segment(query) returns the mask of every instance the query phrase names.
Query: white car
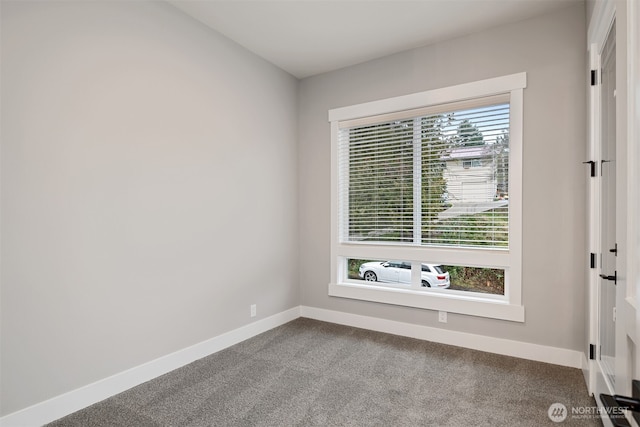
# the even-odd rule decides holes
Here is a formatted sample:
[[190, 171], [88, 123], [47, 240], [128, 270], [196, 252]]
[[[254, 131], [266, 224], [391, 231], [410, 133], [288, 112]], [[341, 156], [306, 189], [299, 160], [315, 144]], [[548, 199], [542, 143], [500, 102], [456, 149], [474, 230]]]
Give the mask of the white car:
[[[386, 283], [411, 284], [411, 262], [388, 261], [386, 262], [371, 262], [363, 263], [359, 269], [359, 277], [367, 281], [381, 282]], [[422, 263], [421, 281], [422, 287], [441, 288], [448, 288], [450, 285], [450, 276], [448, 272], [444, 271], [441, 265]]]

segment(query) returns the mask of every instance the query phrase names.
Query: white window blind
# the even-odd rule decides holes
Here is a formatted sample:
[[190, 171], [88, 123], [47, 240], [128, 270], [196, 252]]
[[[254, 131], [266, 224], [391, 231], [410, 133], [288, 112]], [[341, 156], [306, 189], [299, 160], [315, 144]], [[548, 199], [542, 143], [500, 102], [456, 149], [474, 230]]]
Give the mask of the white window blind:
[[340, 241], [345, 242], [400, 243], [424, 246], [480, 247], [508, 249], [509, 245], [509, 144], [510, 114], [509, 95], [500, 95], [460, 102], [339, 122], [338, 143]]

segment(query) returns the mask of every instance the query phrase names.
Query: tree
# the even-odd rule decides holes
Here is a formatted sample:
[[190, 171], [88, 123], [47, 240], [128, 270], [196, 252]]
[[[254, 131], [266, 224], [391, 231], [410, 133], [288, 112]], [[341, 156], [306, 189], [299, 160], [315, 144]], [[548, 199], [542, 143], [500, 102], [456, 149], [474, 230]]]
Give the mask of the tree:
[[356, 239], [403, 241], [412, 241], [413, 235], [413, 120], [397, 121], [349, 129], [349, 235]]
[[[414, 238], [414, 196], [417, 190], [421, 192], [421, 220], [423, 224], [431, 223], [437, 219], [437, 214], [447, 208], [443, 204], [443, 196], [446, 190], [446, 183], [443, 177], [444, 167], [442, 156], [448, 146], [442, 130], [448, 120], [442, 114], [418, 118], [403, 120], [349, 129], [349, 235], [356, 239], [382, 240], [411, 242]], [[417, 165], [415, 156], [418, 148], [421, 154], [419, 161], [421, 184], [419, 188], [414, 188], [414, 169]], [[426, 225], [422, 230], [428, 232], [430, 225]]]
[[459, 123], [456, 135], [453, 141], [454, 145], [458, 147], [465, 147], [480, 146], [485, 144], [483, 135], [477, 127], [476, 125], [471, 122], [467, 119], [464, 119]]
[[421, 232], [423, 241], [430, 241], [436, 236], [438, 214], [446, 209], [444, 201], [447, 185], [444, 175], [445, 164], [441, 158], [449, 146], [443, 129], [449, 124], [450, 118], [444, 115], [437, 115], [422, 118], [421, 128], [422, 132], [421, 162], [422, 166], [421, 176], [422, 184], [421, 195], [422, 227]]
[[508, 197], [508, 193], [509, 189], [508, 185], [509, 169], [509, 134], [507, 131], [503, 131], [503, 133], [496, 138], [495, 147], [496, 163], [497, 197], [501, 199]]

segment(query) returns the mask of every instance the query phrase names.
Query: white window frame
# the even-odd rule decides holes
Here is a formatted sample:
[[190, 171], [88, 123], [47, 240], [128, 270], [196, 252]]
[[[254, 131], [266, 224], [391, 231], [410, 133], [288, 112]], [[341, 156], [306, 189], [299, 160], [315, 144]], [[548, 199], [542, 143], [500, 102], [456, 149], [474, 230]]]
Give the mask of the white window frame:
[[[526, 72], [510, 75], [334, 109], [329, 111], [329, 121], [331, 125], [331, 282], [328, 289], [329, 296], [339, 297], [485, 317], [520, 322], [524, 322], [524, 307], [522, 303], [522, 187], [523, 91], [526, 86]], [[509, 223], [509, 249], [453, 248], [404, 244], [380, 243], [340, 242], [340, 236], [338, 142], [339, 122], [455, 102], [464, 101], [501, 94], [510, 94]], [[505, 295], [493, 295], [462, 291], [401, 289], [368, 284], [362, 281], [351, 280], [346, 277], [348, 258], [410, 261], [415, 263], [428, 262], [475, 267], [505, 269]]]

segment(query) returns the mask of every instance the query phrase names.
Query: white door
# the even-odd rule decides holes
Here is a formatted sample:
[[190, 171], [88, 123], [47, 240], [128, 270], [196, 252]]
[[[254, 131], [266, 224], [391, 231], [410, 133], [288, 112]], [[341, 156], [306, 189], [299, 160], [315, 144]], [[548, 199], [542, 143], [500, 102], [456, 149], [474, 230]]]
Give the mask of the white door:
[[[604, 0], [594, 15], [589, 31], [591, 47], [591, 65], [595, 72], [595, 84], [592, 88], [591, 124], [592, 138], [591, 153], [595, 168], [595, 178], [592, 178], [591, 199], [590, 244], [594, 255], [590, 291], [590, 341], [593, 346], [593, 359], [589, 364], [589, 388], [603, 414], [610, 413], [626, 419], [633, 425], [638, 425], [631, 411], [624, 411], [616, 404], [624, 401], [623, 396], [640, 399], [640, 390], [634, 392], [632, 385], [634, 378], [638, 378], [639, 356], [636, 351], [636, 325], [638, 321], [635, 298], [637, 285], [633, 265], [640, 261], [631, 259], [636, 252], [627, 234], [635, 230], [633, 215], [638, 213], [627, 189], [635, 187], [627, 164], [631, 146], [621, 133], [625, 130], [621, 116], [627, 114], [626, 105], [618, 97], [618, 91], [622, 86], [623, 94], [626, 88], [626, 71], [618, 70], [618, 58], [626, 46], [619, 47], [620, 40], [625, 41], [626, 34], [616, 35], [616, 6], [626, 8], [620, 16], [626, 16], [628, 3]], [[611, 419], [605, 415], [602, 420], [605, 426], [615, 425]]]
[[599, 279], [597, 283], [598, 305], [598, 334], [599, 340], [596, 354], [598, 363], [606, 384], [607, 394], [615, 394], [616, 325], [617, 311], [616, 303], [617, 285], [616, 195], [616, 151], [615, 70], [616, 66], [615, 43], [615, 24], [607, 37], [601, 56], [600, 95], [601, 104], [599, 157], [600, 161], [600, 233], [599, 264]]

